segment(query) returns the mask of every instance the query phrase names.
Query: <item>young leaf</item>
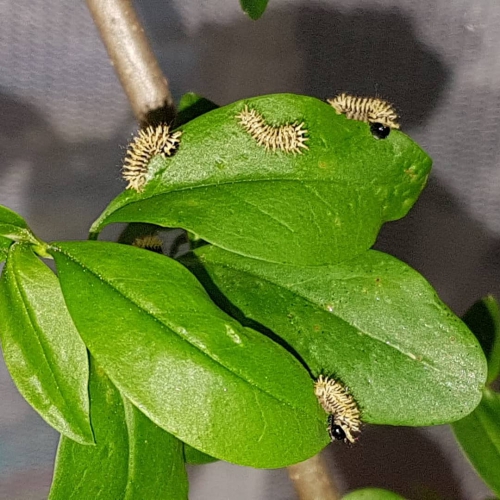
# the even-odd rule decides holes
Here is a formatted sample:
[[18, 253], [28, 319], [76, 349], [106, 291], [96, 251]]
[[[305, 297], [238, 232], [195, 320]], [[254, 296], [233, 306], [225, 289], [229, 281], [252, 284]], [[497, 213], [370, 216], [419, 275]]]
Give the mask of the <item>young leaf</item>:
[[198, 465], [210, 463], [217, 461], [217, 459], [205, 454], [194, 448], [184, 443], [184, 454], [185, 462], [192, 465]]
[[28, 226], [25, 220], [19, 215], [15, 212], [8, 208], [4, 206], [0, 205], [0, 225], [9, 225], [21, 228], [27, 229]]
[[493, 491], [500, 497], [500, 394], [485, 388], [481, 403], [472, 413], [463, 419], [452, 424], [455, 435], [463, 450], [478, 473]]
[[[432, 161], [411, 139], [398, 130], [392, 130], [388, 137], [382, 140], [373, 137], [368, 124], [338, 115], [332, 106], [313, 98], [288, 94], [279, 94], [244, 100], [206, 113], [182, 126], [180, 143], [173, 156], [163, 159], [157, 155], [149, 164], [149, 180], [141, 193], [129, 189], [114, 199], [90, 230], [94, 239], [105, 225], [116, 222], [147, 222], [166, 227], [181, 227], [218, 246], [242, 255], [267, 261], [300, 265], [317, 265], [330, 264], [350, 258], [371, 247], [383, 222], [403, 217], [414, 203], [425, 184]], [[307, 131], [305, 145], [301, 153], [270, 149], [259, 143], [239, 122], [238, 115], [246, 109], [256, 111], [269, 126], [292, 124]], [[275, 133], [266, 129], [264, 144]]]
[[93, 436], [88, 415], [89, 407], [87, 388], [88, 378], [88, 364], [87, 351], [67, 311], [58, 280], [51, 270], [36, 257], [28, 245], [16, 243], [11, 246], [0, 282], [0, 338], [6, 365], [19, 391], [32, 407], [53, 427], [62, 434], [81, 443], [93, 443]]
[[252, 20], [257, 20], [262, 16], [266, 9], [269, 0], [240, 0], [240, 3], [243, 10]]
[[175, 122], [175, 126], [178, 127], [201, 115], [219, 107], [215, 103], [192, 92], [188, 92], [182, 96], [178, 106]]
[[391, 491], [386, 490], [377, 488], [364, 488], [357, 490], [353, 491], [342, 497], [342, 500], [405, 500], [403, 497]]
[[55, 259], [66, 302], [77, 327], [89, 350], [119, 390], [154, 422], [183, 441], [212, 456], [232, 462], [258, 467], [280, 467], [303, 460], [317, 453], [328, 441], [325, 425], [325, 415], [314, 396], [312, 380], [299, 362], [284, 349], [255, 331], [244, 328], [214, 305], [201, 285], [182, 265], [162, 255], [129, 246], [102, 242], [54, 243], [51, 252]]
[[0, 261], [6, 260], [9, 246], [11, 245], [13, 240], [21, 240], [32, 241], [34, 237], [29, 229], [27, 224], [23, 218], [5, 206], [0, 205]]
[[[479, 402], [486, 375], [486, 363], [480, 346], [470, 331], [437, 297], [431, 286], [415, 271], [393, 257], [376, 251], [369, 251], [355, 259], [333, 266], [311, 268], [286, 266], [249, 259], [205, 245], [194, 252], [203, 266], [198, 277], [213, 289], [215, 285], [233, 305], [232, 314], [244, 324], [256, 326], [255, 321], [271, 330], [301, 357], [316, 377], [320, 374], [337, 377], [346, 385], [360, 406], [363, 421], [380, 424], [421, 426], [448, 422], [459, 419], [471, 412]], [[209, 274], [212, 284], [202, 276], [204, 272]]]
[[188, 482], [184, 465], [182, 443], [174, 437], [158, 427], [122, 397], [101, 369], [93, 361], [89, 386], [91, 399], [91, 419], [96, 438], [96, 446], [82, 446], [64, 437], [61, 438], [57, 455], [54, 475], [49, 500], [84, 500], [91, 499], [108, 500], [122, 499], [126, 500], [166, 498], [179, 499], [187, 499]]
[[489, 295], [474, 304], [466, 313], [463, 318], [464, 321], [474, 333], [480, 342], [488, 361], [488, 372], [487, 385], [496, 380], [500, 372], [500, 311], [499, 304], [493, 296]]

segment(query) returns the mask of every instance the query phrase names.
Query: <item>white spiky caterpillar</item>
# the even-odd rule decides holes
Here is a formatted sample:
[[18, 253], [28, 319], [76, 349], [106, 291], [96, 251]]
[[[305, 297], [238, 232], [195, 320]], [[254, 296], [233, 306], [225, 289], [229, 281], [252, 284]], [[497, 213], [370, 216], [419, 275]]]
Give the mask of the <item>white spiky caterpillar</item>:
[[306, 135], [307, 131], [304, 127], [304, 123], [294, 123], [277, 126], [273, 126], [267, 123], [261, 114], [245, 105], [244, 109], [236, 115], [239, 124], [256, 140], [258, 144], [265, 147], [265, 149], [275, 151], [280, 150], [289, 153], [302, 153], [302, 150], [309, 149], [305, 143], [308, 139]]
[[157, 155], [161, 155], [165, 158], [172, 155], [178, 146], [182, 131], [170, 132], [170, 127], [166, 124], [161, 124], [157, 126], [149, 126], [138, 133], [129, 144], [122, 169], [122, 176], [128, 183], [126, 189], [133, 189], [138, 192], [142, 191], [148, 179], [148, 165], [152, 158]]
[[398, 122], [399, 117], [392, 105], [388, 102], [379, 98], [367, 97], [360, 97], [343, 93], [333, 98], [326, 101], [336, 110], [338, 114], [344, 114], [349, 119], [363, 121], [369, 123], [379, 123], [389, 128], [396, 129], [401, 128]]
[[[352, 396], [344, 386], [338, 381], [328, 377], [320, 375], [315, 384], [315, 394], [324, 410], [329, 414], [329, 434], [332, 439], [343, 439], [352, 443], [355, 442], [354, 434], [359, 433], [361, 428], [360, 413], [359, 407]], [[343, 431], [343, 435], [335, 432], [335, 425]]]

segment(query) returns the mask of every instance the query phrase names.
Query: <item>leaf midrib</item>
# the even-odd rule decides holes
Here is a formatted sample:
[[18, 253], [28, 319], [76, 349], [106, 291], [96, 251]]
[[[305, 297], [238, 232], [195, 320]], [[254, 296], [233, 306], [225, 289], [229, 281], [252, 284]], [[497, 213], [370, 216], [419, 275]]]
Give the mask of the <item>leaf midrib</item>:
[[291, 404], [290, 402], [277, 397], [273, 394], [266, 391], [254, 383], [244, 378], [227, 367], [219, 361], [215, 359], [207, 353], [177, 333], [168, 323], [164, 323], [158, 318], [137, 304], [136, 302], [106, 280], [91, 268], [85, 266], [73, 256], [68, 254], [58, 247], [52, 246], [54, 250], [58, 251], [82, 268], [87, 270], [95, 277], [137, 308], [164, 328], [166, 328], [175, 335], [192, 348], [206, 356], [212, 361], [228, 372], [233, 376], [238, 378], [265, 395], [291, 408], [295, 411], [299, 411], [302, 413], [306, 413], [303, 408], [299, 408]]
[[[255, 274], [249, 271], [238, 268], [238, 272], [258, 279], [275, 286], [281, 287], [293, 294], [299, 297], [306, 302], [312, 305], [316, 308], [327, 314], [329, 313], [322, 308], [321, 308], [318, 303], [294, 290], [279, 284], [266, 277]], [[393, 344], [388, 344], [383, 340], [359, 327], [355, 323], [351, 323], [342, 317], [334, 315], [339, 319], [348, 325], [353, 327], [375, 341], [380, 343], [387, 347], [394, 349], [403, 355], [407, 357], [410, 361], [415, 362], [415, 359], [410, 355], [405, 352], [397, 346]], [[437, 368], [423, 359], [420, 363], [441, 374], [441, 371]], [[230, 265], [220, 263], [222, 264], [215, 264], [230, 270], [235, 269], [228, 266]]]

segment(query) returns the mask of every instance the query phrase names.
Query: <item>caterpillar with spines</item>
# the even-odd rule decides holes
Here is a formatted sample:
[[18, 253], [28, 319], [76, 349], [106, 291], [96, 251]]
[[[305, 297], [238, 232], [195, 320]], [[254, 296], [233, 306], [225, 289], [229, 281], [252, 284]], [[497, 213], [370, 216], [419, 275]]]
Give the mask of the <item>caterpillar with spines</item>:
[[162, 253], [163, 249], [163, 243], [161, 239], [158, 235], [154, 234], [148, 234], [150, 235], [145, 235], [137, 237], [133, 242], [132, 245], [141, 248], [152, 251], [158, 253]]
[[363, 121], [371, 124], [375, 123], [379, 123], [384, 126], [393, 129], [401, 128], [398, 122], [399, 117], [393, 106], [388, 102], [379, 98], [354, 96], [346, 93], [342, 93], [334, 98], [326, 100], [339, 114], [343, 114], [349, 119]]
[[302, 153], [304, 149], [309, 149], [305, 142], [308, 140], [307, 131], [304, 127], [304, 122], [299, 123], [297, 122], [276, 126], [271, 125], [266, 122], [263, 116], [254, 109], [250, 109], [246, 104], [244, 109], [236, 115], [238, 122], [256, 141], [261, 146], [265, 147], [266, 150], [271, 150], [274, 152], [280, 150], [289, 153]]
[[161, 124], [157, 126], [149, 126], [138, 133], [129, 144], [122, 169], [122, 177], [128, 183], [125, 189], [132, 189], [141, 193], [148, 179], [148, 167], [149, 163], [154, 156], [160, 155], [165, 158], [172, 155], [180, 143], [181, 131], [171, 132], [170, 127], [166, 124]]
[[315, 394], [326, 413], [328, 413], [328, 430], [331, 440], [342, 440], [346, 442], [354, 443], [357, 439], [353, 436], [361, 431], [360, 409], [354, 399], [347, 389], [338, 381], [320, 374], [314, 385]]

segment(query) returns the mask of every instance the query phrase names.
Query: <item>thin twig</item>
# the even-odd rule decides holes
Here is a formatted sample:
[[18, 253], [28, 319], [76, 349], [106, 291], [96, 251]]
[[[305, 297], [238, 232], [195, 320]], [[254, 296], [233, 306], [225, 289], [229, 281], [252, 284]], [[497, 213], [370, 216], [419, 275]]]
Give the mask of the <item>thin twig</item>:
[[293, 483], [300, 500], [339, 500], [341, 497], [339, 492], [330, 477], [328, 470], [327, 464], [321, 453], [320, 453], [305, 461], [288, 467], [289, 476]]
[[113, 65], [130, 102], [134, 114], [141, 125], [172, 121], [175, 115], [175, 110], [167, 79], [163, 74], [139, 19], [136, 13], [131, 0], [87, 0], [88, 7], [105, 45]]

